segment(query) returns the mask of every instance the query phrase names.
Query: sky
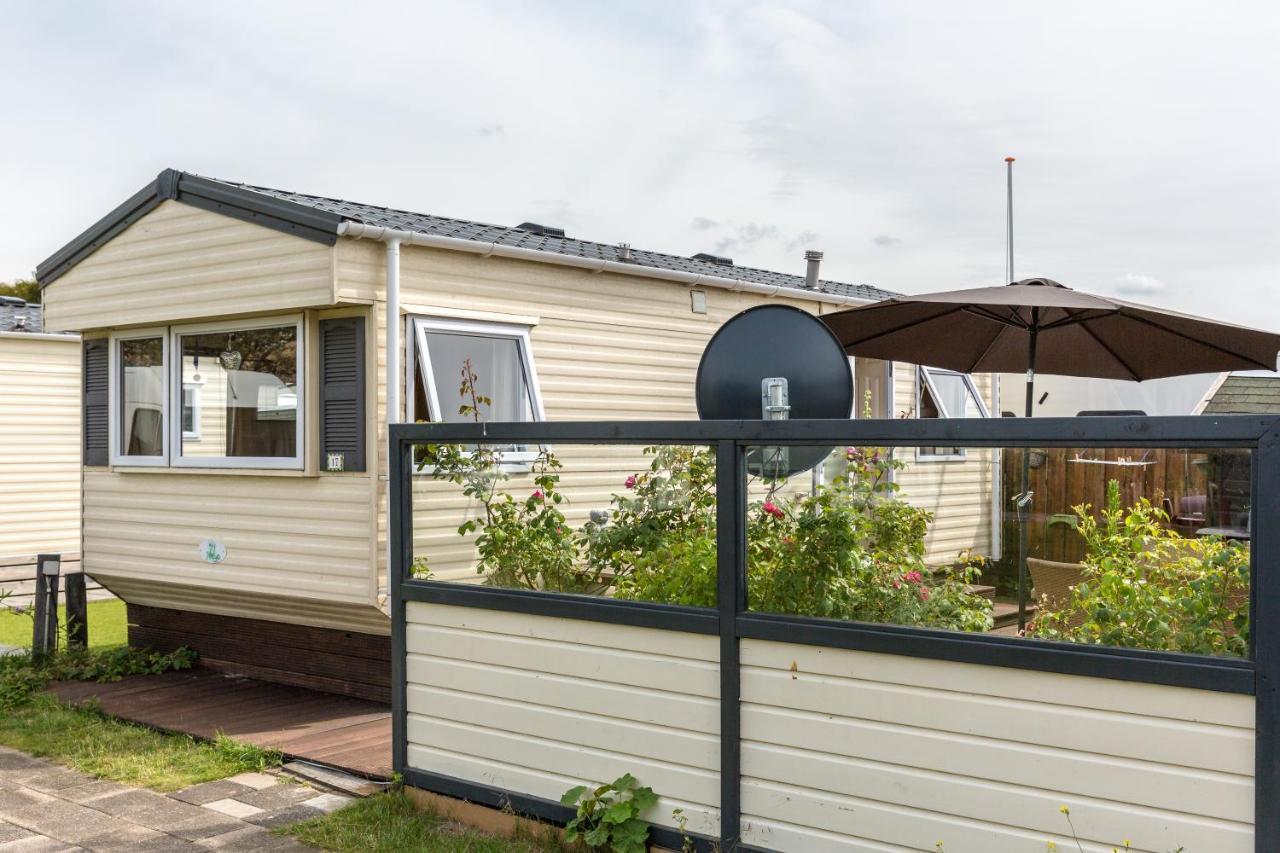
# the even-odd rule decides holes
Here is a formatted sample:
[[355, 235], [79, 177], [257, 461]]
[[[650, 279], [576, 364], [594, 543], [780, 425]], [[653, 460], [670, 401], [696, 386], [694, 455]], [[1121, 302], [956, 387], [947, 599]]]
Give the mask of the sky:
[[1005, 156], [1015, 156], [1016, 277], [1047, 276], [1074, 287], [1280, 331], [1280, 4], [1217, 2], [617, 2], [330, 3], [326, 2], [0, 2], [0, 199], [0, 281], [29, 276], [37, 264], [169, 166], [214, 177], [500, 224], [532, 220], [564, 228], [572, 236], [685, 255], [708, 250], [747, 265], [803, 274], [805, 249], [824, 251], [823, 277], [914, 293], [1000, 284], [1005, 278]]

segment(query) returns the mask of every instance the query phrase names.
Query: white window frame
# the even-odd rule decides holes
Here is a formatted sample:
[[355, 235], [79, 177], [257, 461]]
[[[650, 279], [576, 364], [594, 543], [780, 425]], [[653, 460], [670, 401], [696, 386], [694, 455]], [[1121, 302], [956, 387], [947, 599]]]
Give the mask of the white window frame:
[[208, 456], [186, 457], [182, 455], [182, 440], [181, 417], [171, 419], [168, 432], [172, 448], [171, 467], [190, 468], [282, 469], [303, 470], [306, 456], [305, 437], [306, 402], [305, 393], [305, 371], [307, 347], [303, 318], [299, 313], [258, 319], [175, 326], [170, 328], [169, 351], [177, 354], [169, 371], [172, 401], [170, 407], [171, 411], [180, 411], [183, 382], [181, 337], [209, 333], [245, 331], [293, 325], [296, 331], [297, 349], [296, 377], [297, 407], [295, 443], [295, 455], [291, 457], [248, 457]]
[[[108, 408], [110, 459], [113, 466], [124, 466], [168, 467], [170, 454], [170, 399], [167, 369], [171, 364], [168, 327], [153, 327], [110, 334], [109, 402]], [[162, 341], [161, 433], [162, 453], [158, 456], [136, 456], [124, 454], [122, 443], [124, 439], [123, 419], [126, 408], [123, 401], [124, 379], [121, 345], [125, 341], [158, 338]]]
[[[426, 337], [428, 332], [440, 332], [514, 340], [517, 344], [517, 349], [530, 399], [530, 422], [545, 421], [545, 413], [530, 338], [530, 327], [526, 325], [448, 318], [429, 315], [410, 315], [407, 320], [411, 328], [414, 351], [408, 360], [413, 369], [406, 378], [407, 411], [412, 412], [413, 396], [416, 392], [416, 379], [420, 376], [427, 395], [428, 416], [434, 423], [442, 420], [438, 391], [433, 372], [430, 365], [430, 352]], [[503, 463], [527, 463], [537, 458], [539, 451], [523, 448], [502, 452]]]
[[[184, 398], [187, 391], [191, 390], [192, 430], [181, 430], [181, 439], [186, 440], [201, 440], [202, 395], [203, 381], [196, 381], [184, 380], [182, 384], [182, 391]], [[182, 413], [187, 407], [185, 399], [180, 399], [178, 411], [179, 415], [179, 421], [181, 421]]]
[[[921, 418], [924, 391], [927, 389], [942, 419], [957, 417], [945, 411], [942, 398], [932, 380], [932, 374], [937, 373], [961, 377], [973, 399], [977, 402], [981, 418], [990, 418], [990, 413], [970, 374], [943, 368], [917, 366], [916, 407], [917, 419]], [[966, 448], [954, 448], [957, 453], [929, 453], [925, 447], [916, 447], [916, 457], [917, 461], [964, 461], [967, 457]]]

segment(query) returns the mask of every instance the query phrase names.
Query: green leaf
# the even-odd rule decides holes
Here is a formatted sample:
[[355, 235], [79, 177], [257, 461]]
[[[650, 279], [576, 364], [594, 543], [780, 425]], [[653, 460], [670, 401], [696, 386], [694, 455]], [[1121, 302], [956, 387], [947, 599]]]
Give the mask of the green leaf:
[[612, 803], [602, 816], [601, 820], [608, 823], [620, 824], [632, 818], [638, 814], [634, 806], [632, 801], [623, 800], [619, 800]]
[[575, 805], [581, 797], [589, 788], [584, 785], [579, 785], [570, 789], [563, 794], [560, 799], [561, 804], [566, 805]]
[[637, 815], [645, 811], [657, 803], [658, 797], [650, 787], [642, 787], [635, 790], [631, 802], [634, 806]]

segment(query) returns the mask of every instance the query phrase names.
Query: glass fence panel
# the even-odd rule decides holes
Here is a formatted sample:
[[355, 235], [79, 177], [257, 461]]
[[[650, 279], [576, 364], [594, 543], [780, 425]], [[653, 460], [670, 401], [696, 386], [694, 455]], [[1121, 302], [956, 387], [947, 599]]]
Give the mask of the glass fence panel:
[[413, 537], [410, 573], [413, 578], [706, 607], [716, 605], [716, 475], [714, 450], [700, 445], [591, 445], [558, 443], [554, 446], [426, 444], [413, 447], [412, 510]]
[[1248, 655], [1251, 456], [1250, 450], [1142, 448], [1003, 449], [954, 447], [836, 448], [814, 465], [813, 448], [753, 448], [748, 455], [748, 597], [750, 609], [778, 613], [1135, 648], [1242, 657]]

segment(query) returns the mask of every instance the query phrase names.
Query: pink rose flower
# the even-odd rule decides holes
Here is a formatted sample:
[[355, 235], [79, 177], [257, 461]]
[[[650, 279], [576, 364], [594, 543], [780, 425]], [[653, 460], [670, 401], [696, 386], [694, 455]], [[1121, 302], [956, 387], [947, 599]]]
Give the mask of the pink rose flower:
[[633, 474], [628, 476], [623, 485], [628, 489], [634, 489], [636, 485], [637, 481], [637, 476]]
[[762, 508], [764, 512], [776, 518], [780, 519], [784, 517], [784, 512], [778, 507], [770, 501], [766, 501], [763, 505]]
[[922, 601], [928, 601], [930, 597], [930, 594], [928, 589], [922, 586], [919, 590], [919, 596]]
[[534, 491], [531, 496], [533, 500], [543, 500], [545, 496], [543, 492], [539, 489]]
[[904, 579], [910, 583], [917, 584], [922, 581], [922, 576], [920, 572], [912, 570], [914, 571], [909, 572], [904, 575]]

